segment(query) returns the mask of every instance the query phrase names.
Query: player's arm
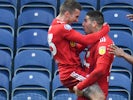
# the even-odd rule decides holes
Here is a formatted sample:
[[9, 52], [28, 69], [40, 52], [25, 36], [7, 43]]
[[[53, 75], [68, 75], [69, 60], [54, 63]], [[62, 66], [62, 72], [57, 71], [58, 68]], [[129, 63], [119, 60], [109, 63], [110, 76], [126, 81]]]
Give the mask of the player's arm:
[[90, 73], [88, 78], [87, 78], [83, 81], [78, 84], [77, 83], [77, 88], [80, 90], [82, 90], [87, 87], [95, 83], [95, 81], [96, 83], [98, 79], [106, 73], [104, 72], [107, 72], [108, 65], [107, 64], [99, 63], [95, 66], [97, 67], [94, 69], [95, 70]]
[[67, 34], [64, 34], [64, 38], [70, 41], [71, 41], [81, 44], [86, 45], [90, 45], [96, 42], [97, 41], [109, 32], [110, 29], [108, 24], [104, 25], [103, 25], [102, 29], [99, 31], [91, 34], [85, 35], [80, 34], [80, 33], [73, 29], [69, 30], [71, 29], [66, 29]]
[[[98, 51], [99, 55], [97, 59], [96, 64], [93, 71], [90, 73], [88, 78], [87, 78], [83, 81], [78, 84], [77, 83], [77, 87], [80, 91], [81, 90], [97, 82], [98, 78], [99, 80], [101, 76], [106, 75], [104, 74], [108, 72], [110, 68], [108, 67], [110, 67], [114, 57], [114, 55], [110, 54], [106, 51], [107, 45], [106, 48], [102, 48], [100, 47], [104, 47], [100, 45], [98, 48]], [[106, 50], [103, 50], [104, 49]]]
[[76, 47], [79, 53], [81, 53], [84, 49], [85, 51], [86, 45], [77, 44]]
[[86, 79], [75, 86], [74, 86], [73, 90], [74, 90], [76, 95], [78, 96], [82, 96], [83, 95], [88, 98], [92, 100], [97, 100], [95, 99], [100, 100], [105, 100], [105, 95], [104, 95], [102, 90], [101, 89], [98, 84], [96, 84], [98, 79], [102, 78], [100, 77], [106, 74], [105, 73], [108, 71], [108, 66], [110, 66], [105, 63], [99, 63], [95, 66], [97, 67], [90, 73], [88, 78], [86, 78]]

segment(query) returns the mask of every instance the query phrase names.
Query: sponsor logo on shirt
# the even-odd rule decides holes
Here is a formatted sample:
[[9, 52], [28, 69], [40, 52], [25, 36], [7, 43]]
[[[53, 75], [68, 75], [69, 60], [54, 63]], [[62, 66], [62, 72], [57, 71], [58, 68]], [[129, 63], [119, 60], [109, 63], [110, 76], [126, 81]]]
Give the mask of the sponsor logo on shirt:
[[70, 45], [71, 47], [75, 47], [76, 45], [76, 43], [72, 41], [70, 41]]
[[64, 27], [64, 28], [69, 31], [73, 28], [68, 24], [65, 24]]
[[104, 55], [106, 52], [106, 46], [100, 46], [99, 49], [99, 53], [100, 55]]

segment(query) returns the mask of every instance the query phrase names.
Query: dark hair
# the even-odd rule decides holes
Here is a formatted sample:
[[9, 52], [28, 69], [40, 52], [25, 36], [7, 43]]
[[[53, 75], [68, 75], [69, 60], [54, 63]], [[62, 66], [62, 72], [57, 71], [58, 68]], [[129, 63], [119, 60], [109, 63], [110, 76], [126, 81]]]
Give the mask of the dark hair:
[[103, 25], [104, 21], [104, 19], [103, 14], [99, 11], [90, 11], [85, 15], [89, 16], [89, 17], [91, 21], [96, 21], [99, 25]]
[[73, 10], [74, 12], [76, 8], [77, 9], [81, 11], [82, 9], [81, 5], [79, 4], [81, 3], [79, 3], [74, 0], [65, 0], [63, 4], [61, 5], [60, 9], [60, 13], [63, 14], [65, 13], [63, 12], [70, 11], [68, 12], [73, 13]]

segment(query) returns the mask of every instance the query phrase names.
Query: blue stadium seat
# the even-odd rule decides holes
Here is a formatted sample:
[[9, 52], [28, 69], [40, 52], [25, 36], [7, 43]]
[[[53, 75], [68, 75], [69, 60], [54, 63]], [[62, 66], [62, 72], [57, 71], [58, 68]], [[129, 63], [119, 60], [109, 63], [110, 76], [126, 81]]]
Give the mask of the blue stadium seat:
[[102, 11], [105, 21], [105, 22], [110, 23], [108, 24], [112, 27], [130, 28], [130, 30], [133, 26], [132, 22], [127, 18], [126, 19], [126, 15], [131, 13], [132, 10], [124, 8], [122, 9], [123, 8], [119, 9], [114, 9], [106, 10]]
[[52, 85], [52, 100], [76, 100], [77, 97], [76, 96], [74, 93], [70, 93], [68, 89], [64, 87], [60, 81], [59, 76], [60, 75], [56, 75], [53, 80]]
[[126, 70], [130, 73], [132, 73], [133, 69], [132, 64], [131, 64], [123, 58], [119, 57], [115, 57], [113, 62], [112, 65], [112, 69]]
[[0, 10], [1, 8], [6, 9], [10, 11], [14, 14], [15, 18], [17, 18], [17, 0], [0, 0]]
[[35, 91], [32, 90], [30, 91], [22, 91], [18, 93], [18, 91], [12, 98], [12, 100], [49, 100], [45, 97], [47, 96], [44, 96], [45, 93], [39, 91], [33, 90]]
[[[36, 96], [38, 96], [46, 99], [47, 100], [49, 100], [50, 86], [50, 82], [48, 77], [44, 74], [40, 72], [32, 71], [28, 71], [26, 72], [22, 72], [15, 75], [12, 80], [12, 91], [11, 96], [12, 100], [25, 100], [25, 99], [22, 98], [27, 98], [26, 100], [29, 100], [28, 98], [30, 98], [30, 100], [38, 100]], [[41, 94], [39, 93], [42, 92]], [[38, 99], [41, 100], [43, 99]], [[18, 99], [19, 98], [21, 99]]]
[[[133, 43], [133, 37], [129, 34], [121, 30], [113, 30], [109, 32], [109, 35], [117, 46], [121, 46], [119, 47], [130, 49], [132, 52], [133, 50], [133, 45], [132, 47]], [[126, 43], [125, 41], [126, 39]]]
[[9, 30], [14, 34], [15, 22], [15, 18], [14, 14], [10, 11], [6, 9], [2, 8], [0, 8], [0, 16], [1, 14], [0, 19], [0, 28], [1, 28]]
[[121, 73], [119, 73], [111, 72], [109, 83], [109, 87], [110, 91], [115, 91], [113, 92], [117, 91], [120, 92], [121, 91], [125, 91], [128, 95], [128, 100], [131, 100], [129, 99], [131, 95], [131, 80], [125, 75]]
[[122, 7], [128, 7], [126, 6], [130, 7], [133, 6], [133, 0], [120, 0], [122, 1], [118, 0], [100, 0], [100, 8], [102, 9], [104, 8], [117, 7], [115, 8], [119, 7], [117, 8]]
[[107, 100], [130, 100], [128, 96], [129, 94], [124, 91], [112, 91], [110, 89], [108, 95]]
[[110, 24], [118, 27], [119, 26], [128, 27], [132, 28], [133, 26], [131, 21], [127, 18], [126, 19], [126, 15], [132, 13], [133, 7], [132, 8], [133, 4], [133, 0], [120, 0], [122, 1], [118, 0], [100, 0], [100, 10], [104, 15], [106, 23], [107, 22]]
[[109, 23], [111, 27], [115, 28], [124, 29], [122, 28], [127, 29], [128, 29], [132, 31], [132, 35], [133, 34], [133, 30], [132, 29], [133, 25], [131, 21], [126, 17], [127, 14], [131, 14], [133, 10], [133, 0], [120, 0], [122, 1], [118, 0], [100, 0], [100, 11], [103, 13], [105, 21]]
[[1, 39], [0, 37], [0, 49], [3, 50], [7, 51], [11, 56], [13, 59], [14, 45], [14, 38], [12, 34], [12, 32], [11, 34], [8, 30], [4, 29], [0, 29], [0, 33], [1, 31], [0, 35]]
[[51, 23], [53, 19], [53, 16], [49, 13], [42, 10], [35, 9], [33, 10], [29, 10], [25, 11], [18, 16], [18, 27], [23, 26], [33, 26], [31, 27], [36, 26], [49, 26]]
[[41, 28], [48, 29], [51, 23], [54, 18], [51, 13], [44, 11], [46, 10], [34, 9], [30, 9], [32, 10], [27, 10], [21, 13], [18, 17], [18, 22], [17, 35], [22, 29], [33, 28]]
[[[89, 9], [96, 10], [97, 8], [97, 0], [75, 0], [78, 2], [82, 5], [83, 8], [86, 7], [84, 8], [88, 7]], [[64, 1], [65, 0], [60, 0], [60, 4], [62, 4]]]
[[11, 80], [12, 72], [12, 59], [10, 55], [6, 52], [2, 50], [0, 50], [0, 60], [1, 58], [0, 63], [0, 72], [2, 72], [6, 74], [8, 76], [9, 80]]
[[33, 70], [34, 71], [40, 71], [46, 74], [49, 78], [49, 80], [51, 80], [52, 68], [52, 58], [50, 54], [45, 51], [39, 50], [24, 50], [16, 54], [14, 61], [14, 75], [15, 75], [20, 72]]
[[17, 0], [0, 0], [0, 2], [2, 5], [7, 4], [14, 5], [16, 8], [17, 4]]
[[40, 49], [48, 51], [50, 54], [49, 44], [48, 46], [47, 36], [48, 34], [46, 30], [44, 29], [37, 29], [33, 28], [35, 29], [24, 29], [24, 30], [19, 32], [17, 36], [17, 43], [16, 41], [17, 45], [17, 53], [22, 50], [29, 49]]
[[32, 9], [33, 8], [38, 9], [42, 8], [46, 11], [52, 13], [53, 17], [56, 17], [57, 15], [57, 1], [55, 0], [21, 0], [20, 7], [20, 13], [21, 13], [26, 10], [28, 9]]
[[9, 80], [7, 76], [5, 74], [1, 73], [0, 74], [1, 79], [0, 86], [0, 100], [9, 100]]

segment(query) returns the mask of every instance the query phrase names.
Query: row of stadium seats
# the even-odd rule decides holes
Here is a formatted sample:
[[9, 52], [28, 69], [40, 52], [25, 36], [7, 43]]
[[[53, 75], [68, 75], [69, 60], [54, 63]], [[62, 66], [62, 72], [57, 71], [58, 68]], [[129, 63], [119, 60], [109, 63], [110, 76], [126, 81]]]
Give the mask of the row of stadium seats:
[[[10, 88], [10, 83], [6, 75], [2, 73], [0, 73], [1, 81], [2, 81], [0, 84], [0, 100], [63, 100], [61, 99], [68, 100], [76, 100], [76, 95], [73, 95], [75, 94], [69, 92], [67, 88], [63, 87], [59, 79], [59, 77], [57, 74], [50, 83], [50, 81], [48, 77], [44, 73], [40, 72], [33, 70], [35, 71], [23, 71], [19, 73], [14, 76], [11, 82], [11, 86]], [[109, 92], [108, 99], [106, 100], [131, 100], [130, 98], [132, 94], [131, 93], [131, 82], [127, 76], [121, 73], [111, 72], [111, 74], [109, 84]]]
[[[30, 32], [31, 33], [30, 36], [31, 36], [33, 33], [32, 33], [34, 31], [35, 33], [34, 33], [34, 36], [37, 36], [36, 31], [39, 31], [39, 33], [38, 34], [40, 34], [43, 33], [43, 31], [42, 30], [44, 30], [44, 33], [46, 33], [51, 22], [52, 22], [52, 19], [55, 17], [52, 17], [52, 15], [49, 14], [49, 15], [47, 14], [48, 13], [42, 10], [28, 10], [20, 14], [20, 16], [19, 16], [17, 21], [18, 22], [18, 27], [16, 31], [15, 30], [14, 27], [15, 25], [10, 24], [13, 22], [10, 23], [10, 21], [14, 21], [11, 19], [10, 18], [6, 18], [11, 20], [7, 20], [7, 22], [4, 21], [5, 19], [3, 15], [3, 20], [2, 20], [1, 22], [4, 23], [3, 25], [1, 24], [1, 29], [4, 33], [9, 33], [7, 34], [9, 38], [10, 37], [10, 40], [11, 42], [10, 42], [11, 44], [9, 45], [10, 48], [13, 49], [13, 46], [14, 46], [13, 44], [15, 39], [17, 38], [17, 39], [21, 39], [19, 38], [20, 36], [24, 36], [26, 34], [26, 32]], [[131, 22], [131, 21], [128, 20], [127, 21], [123, 21], [122, 18], [117, 18], [115, 19], [115, 17], [112, 17], [112, 20], [109, 20], [107, 21], [110, 25], [111, 26], [111, 31], [110, 34], [112, 38], [115, 38], [113, 39], [114, 41], [118, 41], [118, 38], [120, 40], [121, 39], [123, 40], [124, 38], [127, 39], [128, 41], [129, 41], [129, 43], [128, 42], [123, 42], [121, 41], [121, 44], [120, 41], [117, 43], [116, 44], [119, 44], [120, 43], [121, 45], [124, 45], [125, 44], [125, 46], [128, 46], [129, 49], [133, 50], [131, 44], [132, 44], [132, 37], [131, 36], [132, 36], [133, 32], [132, 32], [132, 29], [129, 26], [126, 26], [126, 25], [131, 25], [131, 24], [133, 25]], [[75, 29], [77, 29], [77, 30], [82, 30], [83, 31], [81, 25], [80, 25], [80, 28], [78, 26], [76, 27], [76, 25], [74, 26]], [[107, 15], [111, 15], [111, 14], [107, 13]], [[123, 15], [123, 19], [126, 14]], [[108, 19], [108, 17], [105, 17], [105, 20], [106, 20], [106, 18]], [[117, 20], [118, 22], [116, 22], [116, 19], [119, 19]], [[16, 40], [15, 42], [17, 41], [18, 43], [19, 41]], [[32, 19], [29, 19], [29, 17]], [[81, 21], [82, 22], [80, 19], [79, 22]], [[9, 25], [6, 25], [8, 23]], [[126, 27], [123, 27], [125, 25]], [[8, 28], [8, 29], [5, 29], [5, 28]], [[119, 34], [122, 33], [122, 35]], [[5, 34], [3, 35], [3, 38]], [[118, 12], [120, 12], [119, 10]], [[121, 25], [123, 25], [122, 27]], [[14, 32], [16, 33], [14, 34]], [[8, 34], [10, 34], [10, 36]], [[130, 37], [129, 35], [131, 35]], [[12, 37], [13, 39], [11, 39]], [[127, 38], [129, 38], [128, 40]], [[126, 45], [125, 43], [127, 43]], [[6, 17], [6, 14], [5, 14]], [[79, 23], [82, 24], [82, 23]], [[48, 15], [46, 16], [46, 15]], [[9, 29], [11, 29], [9, 30]], [[10, 33], [12, 33], [10, 34]], [[23, 33], [23, 35], [22, 34]], [[12, 34], [12, 36], [11, 35]], [[45, 34], [45, 35], [47, 35]], [[15, 36], [15, 38], [14, 37]], [[128, 37], [126, 38], [126, 37]], [[4, 15], [4, 14], [3, 14]], [[121, 15], [121, 14], [120, 14]], [[105, 16], [106, 16], [106, 15]], [[125, 18], [126, 19], [126, 18]], [[121, 20], [122, 20], [122, 21]], [[3, 21], [3, 22], [2, 21]], [[123, 24], [122, 24], [123, 23]], [[28, 35], [28, 34], [27, 34]], [[43, 35], [44, 35], [44, 34]], [[123, 35], [123, 36], [122, 36]], [[131, 42], [130, 42], [131, 41]]]
[[[48, 21], [51, 22], [52, 19], [57, 16], [58, 12], [57, 5], [60, 6], [64, 0], [57, 1], [55, 0], [22, 0], [17, 2], [16, 0], [1, 0], [0, 3], [0, 11], [3, 16], [1, 17], [0, 22], [8, 25], [13, 28], [16, 26], [20, 27], [20, 25], [25, 24], [20, 20], [22, 20], [21, 18], [28, 16], [26, 15], [27, 13], [30, 18], [30, 16], [33, 17], [32, 22], [34, 18], [42, 20], [42, 16], [44, 17], [42, 22], [46, 23], [45, 24], [47, 23], [49, 25]], [[104, 15], [106, 23], [107, 22], [114, 26], [114, 25], [119, 24], [119, 26], [127, 27], [131, 28], [133, 26], [131, 22], [126, 18], [125, 17], [126, 13], [127, 14], [133, 13], [133, 7], [132, 9], [133, 4], [133, 0], [121, 0], [123, 1], [115, 0], [111, 1], [103, 0], [78, 0], [78, 2], [80, 2], [83, 7], [83, 10], [81, 11], [81, 15], [79, 18], [79, 22], [75, 25], [77, 26], [81, 26], [81, 24], [86, 13], [87, 12], [91, 10], [97, 10], [98, 3], [100, 7], [99, 11], [100, 10]], [[18, 22], [18, 24], [16, 23], [15, 22], [15, 18]], [[20, 7], [20, 10], [18, 14], [17, 11], [19, 9]], [[19, 8], [17, 10], [17, 4], [18, 4]], [[3, 17], [5, 16], [9, 17], [7, 18]], [[46, 19], [50, 19], [49, 20], [45, 20], [45, 17]], [[16, 9], [16, 10], [13, 11], [13, 9]], [[43, 16], [46, 15], [48, 16]], [[17, 13], [14, 13], [15, 12]], [[24, 20], [25, 22], [25, 19]], [[120, 21], [121, 20], [123, 21]]]

